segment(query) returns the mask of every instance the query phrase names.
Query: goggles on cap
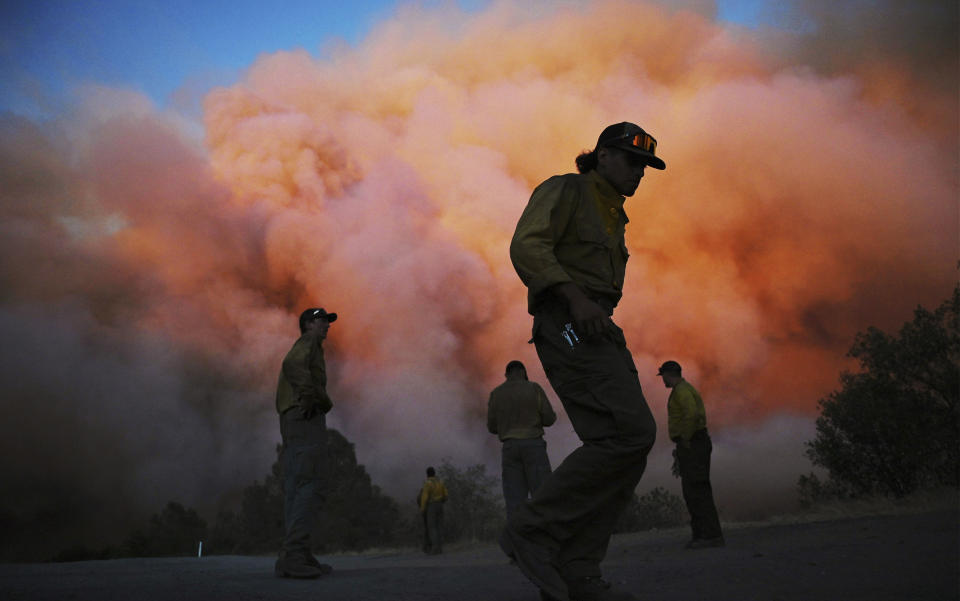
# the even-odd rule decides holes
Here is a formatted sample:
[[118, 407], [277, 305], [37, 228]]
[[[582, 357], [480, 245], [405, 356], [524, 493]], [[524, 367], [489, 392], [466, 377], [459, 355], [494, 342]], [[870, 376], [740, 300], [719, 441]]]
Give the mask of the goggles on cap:
[[651, 135], [644, 132], [636, 134], [625, 134], [604, 142], [604, 145], [615, 144], [623, 144], [634, 147], [638, 149], [651, 154], [655, 154], [657, 142]]

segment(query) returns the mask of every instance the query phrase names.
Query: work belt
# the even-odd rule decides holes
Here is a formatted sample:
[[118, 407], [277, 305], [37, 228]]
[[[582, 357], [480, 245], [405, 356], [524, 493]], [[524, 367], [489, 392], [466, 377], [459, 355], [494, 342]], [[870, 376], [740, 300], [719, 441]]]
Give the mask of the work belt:
[[[542, 311], [550, 313], [555, 313], [558, 308], [566, 312], [568, 309], [565, 301], [558, 297], [551, 294], [544, 294], [542, 300], [535, 306], [534, 313]], [[596, 303], [606, 312], [608, 316], [612, 316], [617, 302], [603, 296], [594, 296], [588, 294], [587, 297], [592, 301]]]

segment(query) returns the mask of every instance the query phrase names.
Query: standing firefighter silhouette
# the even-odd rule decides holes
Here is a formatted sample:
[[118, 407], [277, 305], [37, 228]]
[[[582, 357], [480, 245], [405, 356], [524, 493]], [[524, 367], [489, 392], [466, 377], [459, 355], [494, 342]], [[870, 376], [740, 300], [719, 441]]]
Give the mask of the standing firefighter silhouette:
[[326, 414], [332, 407], [332, 402], [326, 391], [326, 369], [322, 344], [326, 337], [331, 323], [337, 319], [337, 313], [327, 313], [322, 307], [304, 310], [299, 319], [300, 336], [284, 358], [278, 382], [276, 405], [280, 418], [281, 435], [283, 444], [281, 458], [283, 478], [285, 535], [275, 568], [277, 576], [297, 578], [314, 578], [330, 573], [333, 569], [328, 565], [319, 563], [311, 552], [310, 538], [323, 498], [324, 483], [322, 474], [326, 459]]

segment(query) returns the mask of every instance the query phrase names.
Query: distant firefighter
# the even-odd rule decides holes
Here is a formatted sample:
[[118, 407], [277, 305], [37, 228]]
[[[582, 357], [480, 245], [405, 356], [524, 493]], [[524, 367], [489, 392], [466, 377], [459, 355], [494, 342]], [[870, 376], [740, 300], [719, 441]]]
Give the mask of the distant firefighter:
[[[506, 554], [513, 557], [525, 575], [541, 589], [542, 597], [562, 601], [629, 601], [636, 598], [632, 593], [618, 590], [602, 579], [600, 567], [617, 521], [633, 497], [656, 436], [656, 425], [643, 394], [635, 365], [622, 330], [611, 318], [622, 296], [628, 252], [625, 242], [625, 197], [635, 194], [648, 166], [662, 171], [666, 163], [656, 155], [657, 141], [637, 125], [622, 121], [601, 131], [594, 149], [575, 157], [578, 172], [550, 177], [534, 190], [518, 222], [509, 250], [513, 265], [528, 290], [528, 312], [533, 315], [532, 340], [546, 374], [582, 443], [548, 476], [530, 499], [510, 516], [500, 544]], [[541, 152], [541, 145], [527, 136], [524, 140], [532, 153]]]
[[443, 525], [443, 504], [447, 501], [448, 492], [443, 482], [437, 478], [434, 467], [428, 467], [426, 471], [427, 478], [421, 489], [419, 497], [419, 507], [424, 520], [426, 541], [424, 551], [429, 554], [435, 555], [442, 553]]
[[551, 470], [544, 439], [544, 427], [548, 427], [556, 421], [556, 415], [541, 386], [528, 380], [526, 369], [522, 362], [514, 360], [507, 364], [505, 372], [506, 381], [492, 391], [488, 401], [487, 424], [489, 432], [497, 435], [502, 443], [502, 480], [504, 500], [508, 517], [535, 492]]
[[312, 308], [304, 311], [299, 318], [300, 336], [284, 358], [279, 378], [276, 400], [276, 407], [279, 414], [282, 443], [281, 463], [283, 477], [285, 534], [274, 571], [279, 577], [314, 578], [330, 573], [333, 569], [328, 565], [319, 563], [311, 552], [310, 536], [316, 522], [323, 496], [324, 485], [322, 472], [325, 466], [327, 435], [325, 414], [332, 408], [332, 402], [326, 391], [327, 378], [322, 344], [326, 337], [331, 323], [337, 320], [337, 313], [328, 313], [322, 308]]
[[668, 399], [668, 430], [670, 439], [676, 443], [675, 456], [681, 481], [683, 496], [691, 518], [692, 538], [686, 547], [691, 549], [722, 547], [725, 543], [713, 497], [709, 474], [712, 445], [706, 426], [706, 414], [702, 399], [697, 390], [682, 377], [682, 367], [675, 361], [666, 361], [659, 369], [658, 373], [667, 388], [672, 389]]

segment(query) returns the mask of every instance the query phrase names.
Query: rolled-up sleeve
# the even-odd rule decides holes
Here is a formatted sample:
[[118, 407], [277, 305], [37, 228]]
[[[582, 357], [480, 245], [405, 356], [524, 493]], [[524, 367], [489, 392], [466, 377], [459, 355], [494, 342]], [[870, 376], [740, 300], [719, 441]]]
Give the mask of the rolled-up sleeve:
[[536, 298], [545, 290], [557, 284], [574, 281], [558, 261], [554, 250], [574, 212], [574, 196], [569, 189], [568, 179], [563, 176], [556, 176], [547, 180], [535, 189], [517, 225], [510, 247], [511, 260], [522, 282], [528, 287], [531, 298]]

